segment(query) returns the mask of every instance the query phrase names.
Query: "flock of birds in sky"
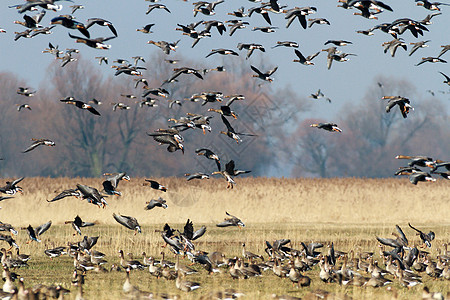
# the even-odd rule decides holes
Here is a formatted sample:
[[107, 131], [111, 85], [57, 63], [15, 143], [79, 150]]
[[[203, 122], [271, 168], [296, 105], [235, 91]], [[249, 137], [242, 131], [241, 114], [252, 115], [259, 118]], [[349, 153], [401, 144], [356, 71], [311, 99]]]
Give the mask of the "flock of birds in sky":
[[[380, 268], [373, 259], [373, 253], [359, 253], [357, 257], [334, 249], [333, 243], [327, 244], [328, 254], [317, 252], [324, 245], [319, 243], [303, 244], [303, 250], [297, 250], [287, 246], [291, 240], [278, 240], [273, 243], [266, 242], [269, 261], [263, 261], [262, 256], [247, 251], [243, 243], [243, 258], [226, 258], [223, 253], [215, 252], [209, 254], [195, 249], [194, 242], [206, 232], [206, 226], [194, 231], [192, 222], [188, 220], [182, 233], [166, 224], [161, 232], [162, 239], [177, 256], [185, 255], [194, 262], [204, 266], [208, 273], [215, 273], [221, 265], [229, 265], [229, 273], [233, 278], [244, 279], [260, 275], [269, 268], [279, 277], [288, 278], [298, 286], [310, 286], [311, 279], [303, 274], [316, 264], [320, 265], [320, 277], [323, 281], [349, 285], [381, 287], [392, 282], [388, 274], [395, 275], [403, 286], [411, 287], [421, 282], [419, 272], [425, 271], [430, 277], [450, 279], [448, 268], [449, 256], [447, 249], [433, 261], [428, 252], [419, 250], [415, 245], [408, 245], [408, 240], [398, 225], [396, 239], [377, 238], [382, 245], [393, 247], [391, 251], [380, 250], [387, 269]], [[67, 28], [69, 37], [78, 43], [101, 50], [108, 50], [112, 46], [106, 43], [119, 37], [120, 29], [116, 29], [111, 21], [96, 17], [88, 19], [85, 23], [76, 20], [75, 13], [84, 5], [71, 5], [71, 14], [53, 16], [48, 27], [41, 25], [48, 11], [56, 12], [62, 9], [57, 0], [30, 0], [13, 6], [24, 19], [15, 23], [27, 28], [23, 31], [16, 30], [14, 39], [31, 38], [41, 34], [50, 34], [58, 25]], [[248, 9], [242, 7], [226, 14], [236, 18], [225, 21], [211, 20], [178, 25], [177, 29], [193, 40], [191, 47], [195, 47], [204, 39], [216, 34], [232, 34], [247, 27], [252, 19], [262, 17], [269, 26], [255, 27], [251, 30], [269, 34], [277, 30], [269, 16], [273, 14], [284, 14], [287, 28], [297, 26], [306, 30], [313, 26], [331, 25], [325, 18], [311, 18], [318, 10], [314, 7], [289, 7], [280, 0], [265, 2], [253, 0], [255, 6]], [[169, 119], [170, 126], [147, 133], [155, 141], [167, 147], [167, 152], [185, 151], [184, 139], [181, 133], [198, 129], [204, 134], [212, 131], [208, 112], [219, 114], [224, 126], [220, 132], [238, 144], [247, 136], [256, 136], [251, 133], [237, 132], [231, 122], [237, 122], [239, 114], [231, 109], [234, 101], [245, 101], [245, 95], [238, 94], [226, 95], [220, 92], [204, 91], [193, 95], [186, 100], [168, 100], [168, 106], [183, 105], [183, 101], [201, 102], [200, 108], [221, 103], [218, 107]], [[170, 77], [162, 79], [160, 87], [152, 87], [142, 75], [145, 59], [140, 56], [131, 57], [132, 63], [126, 59], [114, 60], [115, 76], [131, 76], [135, 81], [135, 88], [142, 84], [143, 91], [139, 105], [153, 107], [165, 98], [170, 98], [170, 86], [182, 84], [182, 77], [191, 76], [205, 81], [209, 72], [225, 72], [223, 65], [213, 69], [197, 69], [188, 66], [176, 67]], [[407, 44], [401, 36], [409, 34], [417, 38], [425, 34], [432, 18], [441, 15], [440, 7], [448, 4], [423, 0], [415, 0], [416, 4], [434, 12], [421, 21], [404, 18], [376, 25], [368, 30], [357, 30], [368, 37], [378, 30], [394, 39], [383, 44], [384, 50], [394, 56], [399, 47], [407, 50]], [[155, 259], [144, 256], [143, 262], [132, 260], [126, 262], [122, 251], [120, 265], [110, 268], [118, 270], [122, 267], [128, 270], [123, 292], [144, 297], [144, 293], [131, 285], [128, 273], [132, 269], [148, 268], [152, 275], [177, 281], [176, 286], [183, 291], [196, 290], [201, 284], [186, 280], [185, 275], [196, 271], [163, 259], [157, 265]], [[85, 237], [77, 244], [45, 250], [46, 254], [52, 258], [68, 253], [74, 258], [75, 268], [74, 282], [80, 286], [86, 270], [103, 270], [104, 255], [91, 249], [96, 244], [98, 237]], [[105, 173], [102, 190], [82, 184], [62, 192], [47, 202], [54, 202], [69, 197], [81, 198], [92, 204], [105, 208], [107, 204], [104, 193], [110, 196], [120, 196], [121, 192], [116, 189], [121, 180], [130, 180], [128, 174], [122, 173]], [[431, 174], [439, 175], [450, 180], [450, 162], [433, 159], [429, 157], [398, 155], [396, 159], [409, 159], [408, 167], [401, 168], [395, 175], [409, 175], [411, 183], [416, 184], [420, 181], [435, 181]], [[306, 66], [314, 66], [313, 59], [325, 51], [328, 70], [336, 62], [345, 62], [357, 54], [344, 52], [345, 47], [353, 42], [344, 40], [329, 40], [324, 44], [331, 46], [306, 57], [298, 49], [299, 45], [293, 41], [279, 41], [271, 48], [292, 47], [296, 57], [294, 61]], [[388, 4], [375, 0], [338, 0], [341, 9], [357, 11], [353, 14], [370, 19], [377, 19], [378, 14], [393, 10]], [[251, 171], [236, 169], [234, 160], [228, 161], [223, 169], [219, 156], [208, 148], [196, 148], [195, 153], [214, 162], [218, 169], [212, 175], [222, 175], [231, 190], [236, 183], [234, 177]], [[0, 235], [0, 239], [8, 242], [11, 248], [2, 250], [2, 263], [5, 269], [6, 280], [2, 290], [6, 293], [17, 293], [12, 282], [12, 273], [7, 269], [26, 265], [27, 259], [15, 258], [8, 252], [13, 247], [19, 248], [12, 236]], [[216, 48], [207, 53], [205, 58], [221, 55], [239, 56], [239, 51], [246, 50], [246, 60], [256, 51], [267, 51], [260, 43], [239, 43], [236, 49]], [[93, 114], [93, 118], [102, 116], [99, 109], [101, 101], [95, 99], [82, 101], [68, 94], [61, 102]], [[386, 113], [397, 108], [405, 119], [413, 108], [408, 98], [395, 95], [386, 95], [381, 100], [387, 100]], [[62, 61], [61, 68], [78, 60], [74, 55], [81, 51], [74, 48], [63, 51], [51, 43], [43, 52], [51, 54]], [[201, 1], [193, 3], [194, 18], [198, 15], [213, 17], [223, 0], [212, 2]], [[159, 47], [166, 55], [165, 63], [176, 65], [181, 61], [169, 59], [170, 53], [177, 50], [179, 41], [151, 41], [147, 43]], [[254, 79], [266, 84], [271, 83], [279, 67], [268, 70], [250, 64]], [[136, 218], [113, 213], [113, 218], [122, 225], [138, 234], [142, 231]], [[23, 177], [7, 183], [0, 191], [6, 195], [0, 202], [23, 190], [19, 185]], [[30, 225], [26, 228], [31, 241], [39, 242], [39, 236], [50, 228], [52, 221], [35, 228]], [[443, 58], [450, 46], [443, 45], [438, 56], [422, 58], [417, 64], [432, 63], [447, 63]], [[246, 226], [239, 218], [226, 212], [227, 217], [217, 227], [236, 226], [240, 228]], [[49, 138], [32, 139], [31, 145], [22, 152], [27, 153], [41, 146], [56, 146]], [[335, 123], [313, 123], [309, 126], [341, 134], [343, 130]], [[89, 29], [94, 26], [103, 26], [108, 28], [110, 35], [103, 37], [91, 37]], [[169, 207], [162, 197], [146, 202], [146, 210]], [[73, 221], [68, 221], [80, 236], [82, 227], [95, 226], [90, 222], [83, 222], [78, 215]], [[160, 3], [151, 3], [146, 14], [161, 10], [170, 15], [172, 8]], [[435, 235], [431, 232], [426, 234], [410, 225], [419, 235], [425, 245], [430, 248]], [[168, 189], [154, 180], [145, 179], [143, 185], [164, 192]], [[33, 97], [37, 92], [27, 87], [18, 87], [17, 93], [26, 97]], [[208, 173], [186, 173], [187, 180], [210, 178]], [[414, 42], [409, 56], [427, 46], [428, 41]], [[125, 102], [112, 103], [114, 110], [126, 110], [131, 107]], [[147, 24], [136, 30], [151, 35], [154, 24]], [[9, 224], [1, 223], [0, 229], [17, 235], [16, 230]], [[331, 100], [319, 90], [310, 98]], [[99, 64], [109, 64], [107, 56], [96, 56]], [[32, 109], [29, 104], [19, 104], [17, 110]], [[440, 72], [445, 79], [444, 83], [450, 86], [450, 79], [445, 73]], [[132, 94], [121, 94], [123, 98], [133, 99], [138, 97]], [[338, 270], [336, 259], [345, 260]], [[371, 279], [361, 275], [362, 271], [372, 274]], [[431, 168], [430, 173], [418, 168]], [[23, 281], [19, 282], [24, 294]], [[176, 271], [169, 269], [172, 264]], [[282, 261], [290, 261], [285, 266]], [[40, 9], [36, 15], [31, 15]]]

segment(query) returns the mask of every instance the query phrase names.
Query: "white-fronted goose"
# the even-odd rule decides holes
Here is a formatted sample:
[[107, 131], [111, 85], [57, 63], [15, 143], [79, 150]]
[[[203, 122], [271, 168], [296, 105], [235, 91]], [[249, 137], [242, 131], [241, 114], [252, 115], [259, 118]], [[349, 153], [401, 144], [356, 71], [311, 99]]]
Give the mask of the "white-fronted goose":
[[152, 23], [150, 24], [148, 24], [141, 28], [136, 29], [136, 31], [139, 31], [146, 34], [153, 33], [153, 31], [151, 31], [151, 28], [156, 24]]
[[160, 197], [157, 199], [153, 199], [145, 203], [148, 205], [145, 208], [145, 210], [150, 210], [154, 208], [155, 207], [161, 207], [165, 209], [168, 207], [166, 203], [166, 200]]
[[420, 48], [430, 47], [425, 43], [431, 42], [430, 41], [430, 40], [426, 40], [424, 41], [420, 41], [415, 43], [411, 43], [409, 44], [414, 46], [412, 47], [410, 52], [409, 55], [410, 56]]
[[162, 9], [168, 12], [168, 13], [172, 13], [171, 12], [167, 7], [166, 5], [162, 4], [152, 4], [148, 6], [148, 11], [147, 9], [146, 14], [148, 14], [154, 10], [155, 9]]
[[90, 18], [89, 20], [88, 18], [86, 25], [85, 24], [86, 29], [88, 29], [95, 24], [102, 26], [107, 26], [116, 37], [118, 36], [117, 32], [115, 28], [111, 22], [104, 19], [98, 18]]
[[81, 192], [82, 196], [82, 198], [87, 200], [88, 202], [103, 208], [105, 208], [108, 204], [104, 198], [96, 188], [95, 188], [80, 184], [77, 184], [77, 189]]
[[304, 65], [313, 65], [315, 64], [310, 61], [320, 54], [320, 51], [305, 58], [299, 50], [295, 49], [294, 48], [294, 53], [297, 55], [298, 59], [294, 59], [293, 62], [298, 62]]
[[186, 173], [185, 176], [187, 177], [187, 181], [189, 181], [195, 179], [209, 179], [209, 175], [205, 173], [199, 172], [195, 172], [197, 173]]
[[11, 182], [10, 181], [6, 181], [6, 185], [4, 187], [0, 187], [0, 192], [3, 193], [10, 195], [14, 195], [18, 192], [22, 193], [23, 191], [24, 190], [20, 187], [16, 185], [21, 182], [25, 177], [21, 177]]
[[141, 228], [136, 218], [130, 216], [120, 215], [116, 215], [114, 212], [113, 215], [114, 218], [118, 223], [131, 230], [134, 230], [134, 234], [136, 235], [136, 233], [141, 233]]
[[100, 113], [92, 106], [81, 101], [77, 100], [74, 98], [69, 96], [64, 99], [61, 99], [60, 101], [67, 104], [71, 104], [81, 109], [84, 109], [92, 113], [92, 114], [100, 116]]
[[153, 189], [160, 190], [164, 192], [168, 191], [167, 190], [167, 188], [156, 181], [147, 179], [144, 180], [146, 181], [142, 184], [145, 186], [149, 186]]
[[34, 149], [41, 145], [50, 146], [52, 147], [55, 146], [55, 143], [52, 141], [48, 139], [36, 139], [32, 138], [31, 140], [33, 141], [32, 145], [22, 152], [22, 153], [26, 153], [33, 150]]
[[82, 235], [81, 230], [81, 228], [86, 227], [93, 226], [96, 224], [92, 222], [83, 222], [81, 218], [77, 215], [74, 219], [73, 221], [65, 221], [65, 224], [71, 224], [73, 228], [76, 232], [74, 235], [76, 235], [77, 232], [80, 235]]
[[52, 225], [52, 221], [50, 221], [48, 222], [43, 224], [35, 228], [34, 228], [30, 225], [27, 227], [21, 229], [26, 229], [28, 232], [28, 236], [29, 234], [30, 241], [27, 242], [27, 244], [32, 241], [40, 242], [42, 241], [38, 239], [38, 237], [48, 230], [51, 226]]
[[383, 96], [382, 99], [389, 99], [388, 103], [386, 107], [386, 113], [389, 113], [391, 109], [397, 105], [398, 105], [403, 117], [403, 118], [407, 118], [408, 112], [409, 114], [410, 109], [414, 110], [414, 109], [410, 104], [410, 100], [407, 98], [400, 96]]
[[221, 223], [216, 224], [217, 227], [223, 227], [236, 226], [240, 229], [241, 227], [245, 227], [245, 225], [240, 219], [235, 216], [232, 215], [227, 212], [226, 211], [226, 215], [230, 217], [229, 218], [225, 218]]
[[319, 129], [323, 129], [328, 131], [333, 132], [333, 131], [338, 133], [342, 132], [342, 128], [341, 130], [337, 125], [338, 124], [332, 123], [313, 123], [315, 124], [311, 124], [310, 127], [315, 127]]
[[431, 241], [434, 240], [435, 236], [435, 233], [432, 231], [426, 234], [418, 229], [414, 227], [409, 223], [408, 222], [409, 227], [410, 227], [417, 232], [417, 235], [419, 235], [424, 245], [425, 245], [430, 248], [431, 248]]
[[439, 57], [423, 57], [421, 61], [414, 66], [418, 66], [426, 62], [435, 63], [439, 62], [442, 63], [446, 63], [448, 62], [444, 60]]

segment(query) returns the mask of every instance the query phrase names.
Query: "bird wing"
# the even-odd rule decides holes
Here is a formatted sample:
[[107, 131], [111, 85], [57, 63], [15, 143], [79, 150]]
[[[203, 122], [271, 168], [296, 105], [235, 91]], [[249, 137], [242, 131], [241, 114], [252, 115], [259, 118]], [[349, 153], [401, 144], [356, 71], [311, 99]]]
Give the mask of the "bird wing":
[[33, 150], [34, 149], [43, 144], [43, 142], [41, 141], [36, 141], [34, 142], [33, 142], [31, 146], [30, 146], [25, 150], [21, 153], [26, 153]]
[[22, 178], [19, 178], [15, 180], [11, 183], [11, 186], [14, 186], [21, 182], [25, 177], [20, 177]]
[[77, 191], [73, 189], [68, 189], [70, 190], [65, 190], [56, 196], [51, 200], [47, 200], [47, 202], [52, 202], [60, 200], [66, 197], [73, 196], [73, 192]]
[[228, 131], [234, 133], [235, 133], [235, 132], [228, 120], [222, 115], [221, 116], [223, 122], [226, 126]]
[[398, 233], [399, 233], [401, 238], [404, 242], [406, 247], [407, 243], [408, 245], [408, 240], [405, 235], [401, 228], [397, 225], [396, 224], [396, 229]]
[[229, 173], [229, 174], [233, 174], [234, 172], [235, 167], [235, 163], [234, 160], [230, 160], [225, 166], [225, 171]]
[[93, 114], [96, 115], [100, 116], [100, 113], [93, 107], [89, 105], [89, 106], [86, 107], [86, 111], [87, 110]]
[[276, 67], [274, 68], [267, 73], [269, 76], [270, 76], [277, 71], [278, 67]]
[[295, 49], [294, 50], [295, 54], [297, 55], [301, 63], [305, 62], [306, 60], [305, 58], [299, 50]]
[[190, 240], [192, 239], [194, 231], [193, 224], [193, 222], [188, 219], [184, 227], [183, 235]]
[[204, 234], [206, 231], [206, 226], [203, 225], [200, 229], [197, 230], [193, 233], [192, 240], [195, 240], [199, 238], [204, 235]]
[[400, 246], [398, 244], [395, 240], [388, 238], [382, 238], [376, 237], [376, 238], [381, 244], [389, 246], [396, 248]]
[[251, 69], [255, 72], [260, 76], [261, 76], [264, 74], [255, 67], [251, 65]]
[[50, 221], [46, 223], [39, 226], [35, 228], [35, 232], [37, 236], [39, 236], [45, 232], [51, 227], [52, 223], [52, 221]]
[[234, 222], [233, 222], [230, 220], [225, 220], [220, 223], [216, 224], [217, 227], [226, 227], [235, 225]]

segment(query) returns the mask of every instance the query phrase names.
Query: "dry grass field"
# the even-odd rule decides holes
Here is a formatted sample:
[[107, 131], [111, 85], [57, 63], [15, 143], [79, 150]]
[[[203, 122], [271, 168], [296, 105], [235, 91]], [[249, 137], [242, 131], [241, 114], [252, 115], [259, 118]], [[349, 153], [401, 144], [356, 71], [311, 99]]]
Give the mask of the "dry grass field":
[[[208, 232], [195, 243], [196, 248], [209, 252], [220, 251], [230, 257], [242, 255], [242, 242], [246, 242], [247, 250], [264, 255], [265, 242], [283, 238], [291, 239], [291, 247], [301, 249], [300, 242], [334, 242], [335, 249], [343, 251], [376, 251], [375, 258], [381, 262], [375, 236], [391, 237], [395, 224], [399, 224], [409, 239], [410, 245], [419, 244], [419, 237], [407, 226], [409, 222], [426, 232], [433, 230], [437, 235], [430, 252], [435, 258], [443, 243], [450, 243], [450, 223], [449, 214], [450, 186], [447, 181], [439, 180], [435, 183], [412, 185], [405, 179], [296, 179], [238, 178], [234, 190], [226, 190], [226, 182], [218, 179], [186, 182], [185, 179], [161, 178], [157, 180], [168, 188], [167, 194], [142, 185], [143, 178], [134, 178], [129, 182], [120, 182], [118, 189], [123, 193], [122, 197], [107, 197], [108, 207], [103, 209], [74, 198], [68, 198], [52, 203], [46, 202], [64, 189], [73, 188], [79, 183], [101, 188], [101, 179], [79, 178], [26, 178], [19, 184], [25, 192], [1, 203], [0, 221], [10, 223], [16, 227], [37, 226], [52, 219], [53, 226], [41, 236], [42, 242], [26, 244], [28, 238], [25, 230], [20, 230], [16, 240], [20, 247], [21, 252], [33, 255], [28, 267], [16, 270], [25, 280], [26, 287], [39, 283], [48, 284], [60, 284], [73, 291], [68, 299], [75, 298], [76, 289], [70, 285], [74, 262], [68, 255], [51, 260], [43, 254], [44, 249], [82, 240], [80, 236], [73, 236], [71, 225], [64, 225], [64, 221], [71, 220], [78, 214], [85, 221], [97, 221], [97, 226], [82, 229], [84, 235], [101, 237], [94, 248], [107, 254], [108, 266], [119, 263], [118, 250], [122, 249], [140, 259], [143, 251], [160, 259], [163, 242], [160, 234], [155, 232], [167, 222], [173, 227], [181, 229], [188, 218], [194, 221], [194, 229], [206, 224]], [[260, 277], [243, 280], [232, 280], [226, 268], [220, 269], [221, 273], [209, 275], [198, 265], [194, 265], [200, 271], [198, 275], [189, 275], [188, 279], [202, 283], [200, 289], [188, 294], [176, 289], [175, 282], [152, 277], [147, 270], [131, 272], [131, 282], [142, 290], [157, 293], [163, 292], [178, 296], [182, 299], [196, 299], [212, 291], [232, 288], [244, 293], [247, 299], [270, 299], [273, 293], [301, 297], [318, 288], [359, 299], [421, 299], [424, 284], [433, 291], [450, 292], [449, 282], [442, 279], [434, 280], [422, 272], [423, 284], [410, 289], [402, 288], [395, 279], [390, 291], [385, 288], [353, 287], [322, 283], [318, 276], [319, 270], [318, 266], [304, 273], [313, 279], [310, 287], [298, 289], [292, 285], [289, 279], [281, 279], [268, 270]], [[122, 286], [125, 276], [124, 272], [99, 273], [87, 272], [85, 288], [85, 299], [123, 299]], [[142, 227], [142, 233], [134, 236], [132, 231], [118, 225], [112, 217], [113, 212], [136, 217]], [[225, 210], [239, 217], [247, 225], [242, 231], [235, 227], [223, 228], [214, 227], [225, 217]], [[165, 198], [169, 207], [165, 210], [158, 208], [148, 211], [144, 210], [145, 202], [160, 196]], [[167, 258], [174, 260], [166, 248]], [[182, 261], [185, 265], [190, 263], [186, 258]]]

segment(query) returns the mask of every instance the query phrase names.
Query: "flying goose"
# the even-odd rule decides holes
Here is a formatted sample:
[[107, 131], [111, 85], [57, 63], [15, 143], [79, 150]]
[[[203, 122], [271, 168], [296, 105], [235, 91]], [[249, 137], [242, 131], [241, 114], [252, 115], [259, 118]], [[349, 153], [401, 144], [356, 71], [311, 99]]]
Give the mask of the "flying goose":
[[26, 153], [33, 150], [34, 149], [41, 145], [50, 146], [52, 147], [55, 146], [55, 143], [52, 141], [48, 139], [33, 139], [35, 138], [31, 139], [33, 142], [31, 146], [30, 146], [25, 150], [21, 153]]
[[99, 192], [96, 188], [95, 188], [80, 184], [77, 184], [77, 189], [81, 192], [82, 196], [82, 198], [87, 200], [88, 202], [103, 208], [105, 208], [108, 204], [104, 198]]
[[298, 62], [304, 65], [313, 65], [315, 64], [310, 61], [320, 54], [320, 51], [305, 58], [299, 50], [295, 49], [294, 48], [294, 53], [297, 55], [298, 59], [294, 59], [293, 62]]
[[154, 189], [163, 191], [164, 192], [168, 191], [166, 190], [168, 189], [164, 186], [153, 180], [145, 179], [145, 182], [142, 184], [145, 186], [149, 186]]
[[224, 221], [216, 225], [218, 227], [223, 227], [236, 226], [240, 229], [241, 227], [245, 227], [245, 225], [240, 219], [235, 216], [232, 215], [227, 212], [226, 211], [226, 215], [230, 217], [229, 218], [225, 218]]
[[161, 207], [165, 209], [168, 207], [166, 203], [166, 200], [160, 197], [157, 199], [153, 199], [145, 203], [148, 205], [145, 208], [145, 210], [150, 210], [154, 208], [155, 207]]
[[0, 187], [0, 192], [3, 193], [10, 195], [14, 195], [18, 192], [23, 192], [23, 189], [20, 187], [16, 185], [21, 182], [25, 177], [21, 177], [11, 182], [10, 181], [6, 181], [6, 185], [4, 187]]
[[403, 118], [407, 118], [407, 114], [409, 113], [410, 109], [414, 110], [414, 109], [410, 104], [410, 100], [407, 98], [400, 96], [383, 96], [382, 99], [389, 99], [388, 103], [386, 107], [386, 112], [389, 113], [391, 109], [397, 105], [398, 105], [403, 117]]
[[82, 34], [88, 38], [90, 38], [90, 35], [85, 25], [82, 23], [75, 20], [71, 17], [65, 16], [58, 16], [60, 17], [56, 17], [51, 20], [51, 24], [59, 24], [67, 28], [72, 29], [78, 29]]
[[82, 235], [81, 230], [81, 228], [86, 227], [93, 226], [96, 224], [92, 222], [85, 222], [77, 215], [74, 219], [73, 221], [65, 221], [64, 225], [65, 224], [71, 224], [73, 228], [76, 231], [75, 236], [77, 232], [80, 235]]
[[209, 179], [209, 175], [205, 173], [199, 172], [195, 173], [186, 173], [185, 176], [187, 177], [187, 181], [189, 181], [195, 179]]
[[134, 235], [138, 234], [136, 233], [141, 233], [141, 228], [136, 218], [130, 216], [120, 215], [113, 213], [113, 216], [114, 218], [118, 223], [131, 230], [134, 230]]
[[73, 196], [77, 198], [81, 197], [82, 196], [81, 192], [77, 189], [68, 189], [66, 190], [65, 190], [60, 193], [51, 200], [47, 200], [47, 202], [52, 202], [60, 200], [66, 197]]
[[426, 234], [418, 229], [414, 227], [409, 223], [408, 222], [409, 227], [416, 231], [417, 233], [417, 235], [419, 235], [424, 245], [425, 245], [430, 248], [431, 248], [431, 241], [435, 239], [435, 233], [432, 231]]
[[45, 232], [51, 227], [52, 223], [52, 221], [50, 221], [35, 228], [34, 228], [30, 225], [27, 227], [21, 229], [26, 229], [28, 232], [28, 236], [29, 234], [30, 241], [27, 242], [27, 244], [31, 242], [32, 241], [40, 242], [42, 241], [38, 239], [38, 236], [42, 235]]
[[253, 66], [251, 66], [251, 68], [254, 72], [258, 73], [251, 76], [254, 77], [256, 77], [262, 80], [271, 82], [274, 80], [270, 76], [277, 71], [278, 67], [276, 67], [269, 71], [265, 73], [262, 73], [260, 70]]
[[334, 131], [338, 133], [342, 132], [342, 128], [341, 130], [337, 125], [338, 124], [332, 123], [314, 123], [316, 124], [311, 124], [310, 127], [315, 127], [319, 129], [323, 129], [332, 132]]
[[224, 115], [221, 115], [221, 118], [223, 122], [227, 128], [227, 131], [220, 131], [220, 133], [225, 135], [233, 139], [239, 144], [242, 140], [240, 137], [240, 135], [247, 136], [257, 136], [253, 134], [241, 133], [237, 133], [233, 128], [229, 122]]
[[92, 106], [88, 104], [78, 100], [72, 97], [66, 97], [65, 99], [61, 99], [60, 101], [67, 104], [71, 104], [81, 109], [84, 109], [92, 113], [92, 114], [100, 116], [100, 113]]
[[89, 20], [88, 18], [86, 25], [85, 24], [86, 29], [88, 29], [95, 24], [102, 26], [107, 26], [116, 37], [118, 36], [117, 32], [115, 28], [111, 22], [104, 19], [98, 18], [90, 18]]

